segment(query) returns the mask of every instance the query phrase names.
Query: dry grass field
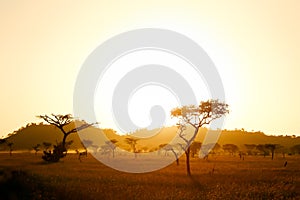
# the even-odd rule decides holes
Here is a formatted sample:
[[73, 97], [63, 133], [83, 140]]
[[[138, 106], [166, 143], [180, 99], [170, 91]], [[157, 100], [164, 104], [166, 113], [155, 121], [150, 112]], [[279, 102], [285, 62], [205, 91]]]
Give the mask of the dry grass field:
[[58, 163], [47, 164], [41, 160], [41, 154], [36, 155], [28, 153], [16, 153], [11, 156], [5, 153], [0, 153], [0, 199], [137, 199], [141, 200], [146, 199], [300, 199], [300, 157], [294, 156], [287, 157], [288, 165], [284, 167], [285, 158], [277, 157], [273, 161], [268, 157], [245, 157], [245, 160], [240, 160], [238, 156], [212, 156], [207, 160], [196, 158], [191, 160], [192, 177], [186, 176], [184, 157], [180, 158], [180, 165], [173, 164], [163, 169], [151, 173], [137, 174], [132, 174], [120, 172], [105, 166], [96, 160], [90, 155], [86, 158], [82, 158], [83, 162], [79, 162], [76, 154], [70, 154]]

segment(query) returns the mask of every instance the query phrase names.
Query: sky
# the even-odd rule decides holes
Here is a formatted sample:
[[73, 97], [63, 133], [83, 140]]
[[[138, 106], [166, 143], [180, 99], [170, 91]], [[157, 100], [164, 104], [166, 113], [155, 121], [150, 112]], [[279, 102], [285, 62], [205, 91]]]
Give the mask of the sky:
[[[4, 0], [0, 2], [0, 88], [2, 93], [0, 103], [0, 137], [4, 136], [31, 122], [39, 122], [35, 115], [57, 113], [73, 113], [73, 95], [74, 87], [79, 70], [87, 57], [98, 45], [115, 35], [138, 28], [161, 28], [175, 31], [187, 36], [199, 44], [207, 53], [216, 65], [224, 85], [226, 101], [230, 106], [230, 113], [226, 119], [224, 128], [228, 129], [243, 128], [249, 131], [262, 131], [267, 134], [278, 135], [300, 135], [300, 89], [300, 36], [300, 2], [296, 0], [286, 1], [188, 1], [135, 1], [69, 1], [25, 1]], [[135, 112], [133, 118], [138, 119], [141, 113]], [[145, 92], [139, 91], [137, 99], [142, 97]], [[111, 113], [102, 113], [105, 119]], [[104, 121], [101, 126], [110, 126]], [[138, 109], [130, 107], [133, 112]]]

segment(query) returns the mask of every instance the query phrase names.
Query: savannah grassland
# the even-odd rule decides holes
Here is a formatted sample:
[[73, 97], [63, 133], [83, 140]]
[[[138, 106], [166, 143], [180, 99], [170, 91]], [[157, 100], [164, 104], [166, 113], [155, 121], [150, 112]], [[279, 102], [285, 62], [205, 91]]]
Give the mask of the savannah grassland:
[[[82, 162], [79, 162], [76, 154], [69, 154], [64, 159], [57, 163], [48, 164], [42, 161], [41, 154], [34, 155], [33, 153], [16, 153], [11, 156], [6, 153], [0, 153], [0, 190], [1, 194], [0, 198], [9, 199], [50, 199], [137, 199], [141, 200], [146, 199], [300, 199], [300, 156], [288, 156], [284, 159], [279, 155], [272, 161], [270, 157], [256, 156], [246, 156], [244, 160], [240, 160], [238, 156], [210, 156], [208, 160], [196, 158], [192, 158], [191, 162], [192, 176], [188, 177], [185, 170], [185, 164], [184, 155], [180, 159], [180, 164], [178, 167], [175, 163], [165, 168], [155, 172], [140, 174], [130, 174], [114, 170], [100, 163], [91, 156], [82, 158]], [[283, 167], [285, 160], [288, 160], [288, 165]]]

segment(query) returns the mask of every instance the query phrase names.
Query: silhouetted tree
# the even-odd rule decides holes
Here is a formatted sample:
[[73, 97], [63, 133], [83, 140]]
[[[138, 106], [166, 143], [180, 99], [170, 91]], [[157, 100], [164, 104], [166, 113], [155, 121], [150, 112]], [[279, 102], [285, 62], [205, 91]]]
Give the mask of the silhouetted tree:
[[6, 141], [6, 139], [0, 139], [0, 144], [4, 144]]
[[256, 145], [254, 144], [244, 144], [244, 146], [245, 146], [247, 150], [247, 154], [250, 155], [254, 154], [253, 153], [253, 151], [256, 147]]
[[277, 145], [276, 148], [275, 152], [277, 153], [281, 153], [283, 157], [284, 159], [285, 157], [285, 156], [288, 151], [288, 150], [285, 146], [279, 145]]
[[105, 145], [108, 145], [112, 152], [112, 156], [114, 159], [115, 155], [115, 150], [117, 146], [115, 145], [118, 141], [116, 139], [112, 139], [109, 141], [104, 142], [107, 144]]
[[177, 151], [176, 153], [176, 149], [175, 145], [167, 144], [161, 144], [160, 146], [159, 144], [159, 149], [164, 149], [166, 153], [169, 151], [171, 151], [175, 157], [176, 161], [176, 164], [179, 165], [179, 159]]
[[291, 152], [294, 154], [300, 154], [300, 144], [296, 145], [295, 144], [292, 148], [291, 146]]
[[[48, 152], [43, 158], [44, 160], [51, 161], [53, 160], [58, 162], [57, 157], [61, 158], [65, 156], [67, 151], [66, 145], [66, 141], [67, 137], [71, 134], [87, 128], [95, 124], [96, 123], [89, 123], [83, 122], [83, 124], [78, 127], [73, 128], [69, 130], [65, 127], [75, 121], [71, 114], [62, 115], [58, 115], [52, 114], [51, 116], [47, 115], [40, 115], [36, 117], [43, 119], [46, 122], [58, 128], [63, 134], [63, 138], [62, 142], [55, 146], [53, 151], [53, 155], [55, 153], [60, 153], [60, 155], [56, 155], [54, 159], [48, 159], [45, 157], [50, 156], [51, 156], [51, 152]], [[44, 153], [46, 152], [45, 150]]]
[[261, 144], [260, 144], [256, 146], [256, 149], [261, 152], [263, 153], [264, 157], [269, 154], [269, 150], [267, 149], [265, 145]]
[[12, 142], [8, 142], [7, 145], [9, 148], [9, 152], [10, 156], [12, 156], [13, 148], [14, 143]]
[[199, 142], [194, 141], [190, 146], [191, 156], [193, 159], [195, 155], [196, 154], [200, 151], [201, 145], [201, 143]]
[[224, 151], [228, 152], [232, 155], [237, 152], [238, 152], [239, 148], [238, 149], [237, 145], [233, 144], [224, 144], [223, 147], [222, 147]]
[[126, 139], [125, 137], [125, 142], [130, 145], [131, 148], [135, 155], [135, 159], [137, 156], [137, 154], [138, 152], [136, 148], [137, 142], [139, 139], [135, 138], [133, 138], [127, 137]]
[[35, 151], [35, 156], [39, 150], [40, 152], [40, 146], [42, 145], [38, 144], [32, 147]]
[[274, 157], [275, 149], [276, 149], [278, 145], [276, 144], [265, 144], [265, 147], [271, 151], [271, 156], [272, 154], [271, 158], [273, 161]]
[[215, 154], [219, 152], [220, 152], [221, 148], [222, 149], [220, 144], [216, 143], [212, 149], [211, 152]]
[[[228, 104], [222, 103], [217, 100], [209, 100], [200, 102], [200, 105], [196, 106], [197, 105], [192, 105], [175, 108], [171, 111], [171, 116], [179, 119], [179, 122], [177, 123], [179, 131], [179, 136], [186, 144], [184, 148], [185, 153], [186, 157], [186, 165], [187, 175], [191, 176], [190, 165], [190, 146], [196, 137], [200, 128], [211, 123], [212, 121], [221, 117], [228, 113], [229, 113]], [[185, 133], [186, 127], [189, 125], [194, 128], [194, 132], [191, 137], [187, 138]]]

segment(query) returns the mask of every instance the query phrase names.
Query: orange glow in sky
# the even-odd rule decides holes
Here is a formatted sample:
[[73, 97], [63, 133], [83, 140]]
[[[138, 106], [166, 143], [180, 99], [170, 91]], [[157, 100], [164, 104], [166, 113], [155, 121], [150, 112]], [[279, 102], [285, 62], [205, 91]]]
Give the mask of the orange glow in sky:
[[0, 105], [1, 115], [0, 138], [29, 123], [39, 121], [35, 116], [40, 114], [61, 113], [72, 113], [74, 84], [78, 73], [82, 64], [88, 55], [100, 44], [114, 35], [137, 28], [163, 28], [173, 30], [188, 36], [199, 44], [209, 55], [218, 69], [224, 85], [226, 97], [226, 101], [230, 106], [230, 113], [226, 119], [225, 129], [243, 128], [249, 130], [262, 131], [267, 134], [300, 135], [300, 77], [300, 11], [300, 1], [233, 1], [191, 1], [187, 2], [179, 1], [96, 1], [84, 4], [78, 1], [52, 1], [47, 2], [27, 1], [22, 2], [4, 0], [0, 2], [0, 23], [1, 27], [0, 42], [0, 75], [1, 101]]

